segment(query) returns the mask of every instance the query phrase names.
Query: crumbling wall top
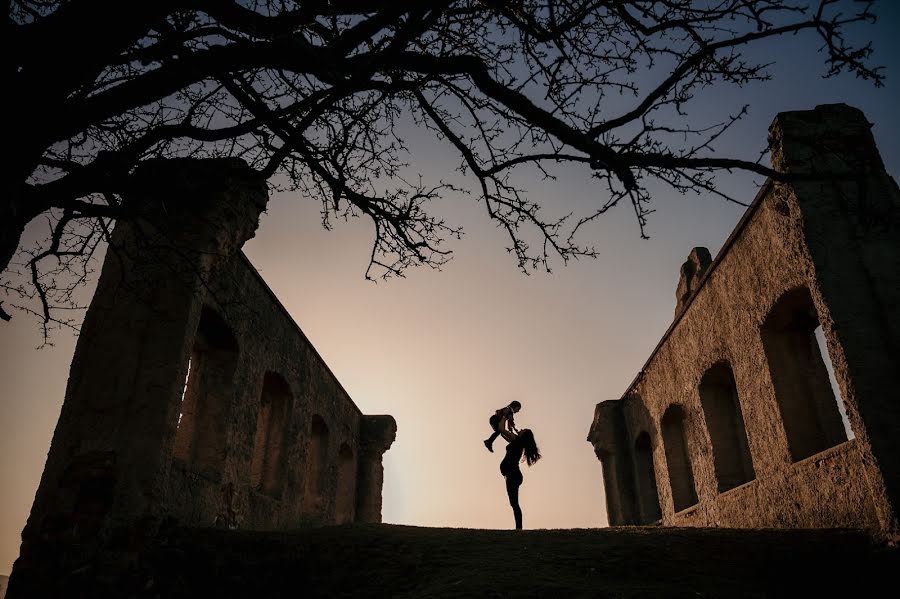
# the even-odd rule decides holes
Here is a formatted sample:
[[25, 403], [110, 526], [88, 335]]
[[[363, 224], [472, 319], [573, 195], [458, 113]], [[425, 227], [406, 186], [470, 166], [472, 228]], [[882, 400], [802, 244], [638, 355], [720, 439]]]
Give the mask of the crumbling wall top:
[[676, 316], [684, 307], [690, 298], [697, 289], [699, 284], [706, 272], [712, 262], [712, 260], [708, 249], [704, 247], [694, 247], [688, 256], [687, 260], [682, 264], [680, 271], [680, 278], [676, 293]]
[[389, 415], [364, 415], [361, 421], [361, 428], [360, 432], [361, 440], [361, 445], [370, 451], [376, 451], [382, 453], [386, 452], [390, 447], [396, 438], [397, 426], [395, 419]]
[[813, 110], [781, 112], [777, 115], [769, 129], [769, 144], [773, 168], [781, 172], [838, 174], [863, 171], [868, 172], [885, 170], [871, 131], [871, 125], [862, 111], [844, 103], [820, 105]]

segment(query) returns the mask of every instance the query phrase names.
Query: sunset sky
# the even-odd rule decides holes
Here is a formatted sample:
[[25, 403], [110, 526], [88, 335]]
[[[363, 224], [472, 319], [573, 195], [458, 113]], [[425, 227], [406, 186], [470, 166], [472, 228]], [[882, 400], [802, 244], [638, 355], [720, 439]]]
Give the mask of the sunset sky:
[[[530, 469], [523, 466], [524, 482], [520, 495], [525, 528], [603, 527], [607, 524], [600, 465], [586, 439], [596, 402], [620, 397], [672, 320], [679, 268], [693, 246], [705, 246], [715, 255], [745, 209], [709, 196], [682, 196], [660, 189], [648, 225], [649, 240], [641, 240], [630, 206], [620, 205], [604, 216], [590, 232], [601, 256], [525, 277], [505, 249], [505, 236], [489, 222], [474, 198], [447, 196], [433, 210], [465, 228], [464, 238], [450, 243], [455, 258], [440, 271], [412, 269], [406, 278], [374, 283], [363, 280], [373, 236], [367, 221], [337, 222], [332, 232], [320, 226], [319, 206], [291, 194], [274, 194], [255, 238], [243, 249], [364, 413], [394, 415], [398, 424], [397, 440], [385, 457], [384, 522], [428, 526], [513, 528], [513, 519], [498, 466], [503, 451], [490, 455], [482, 445], [490, 412], [516, 398], [524, 405], [516, 425], [533, 429], [544, 459]], [[719, 143], [719, 155], [755, 159], [766, 142], [767, 127], [778, 111], [810, 109], [819, 104], [845, 102], [865, 111], [889, 173], [900, 176], [900, 5], [884, 1], [874, 8], [880, 22], [862, 32], [874, 41], [874, 63], [885, 65], [887, 80], [883, 89], [848, 75], [826, 81], [819, 76], [827, 70], [815, 39], [801, 36], [777, 41], [753, 55], [764, 60], [777, 60], [771, 82], [744, 87], [713, 89], [695, 103], [692, 115], [728, 113], [750, 103], [750, 114]], [[0, 324], [0, 574], [8, 574], [18, 553], [21, 532], [29, 512], [62, 403], [75, 337], [66, 331], [55, 334], [54, 347], [35, 350], [40, 341], [39, 323], [17, 312], [12, 322]], [[557, 181], [542, 181], [537, 173], [518, 171], [517, 183], [557, 215], [602, 202], [588, 171], [571, 167], [556, 170]], [[449, 147], [410, 129], [414, 165], [427, 181], [450, 178], [460, 159]], [[762, 180], [739, 175], [722, 180], [723, 187], [748, 203]], [[43, 228], [35, 224], [26, 234], [29, 239], [43, 237]]]

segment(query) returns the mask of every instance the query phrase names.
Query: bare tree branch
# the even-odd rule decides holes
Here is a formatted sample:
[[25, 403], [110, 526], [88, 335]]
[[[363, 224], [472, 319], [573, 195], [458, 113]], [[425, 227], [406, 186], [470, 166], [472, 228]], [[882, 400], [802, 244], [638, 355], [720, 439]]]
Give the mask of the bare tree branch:
[[[707, 193], [735, 202], [716, 188], [715, 173], [739, 170], [779, 180], [795, 177], [738, 156], [715, 156], [715, 144], [747, 111], [740, 106], [717, 120], [691, 114], [692, 99], [715, 87], [767, 81], [769, 65], [747, 58], [752, 47], [802, 33], [821, 46], [827, 77], [847, 71], [880, 86], [883, 72], [870, 65], [872, 49], [855, 32], [875, 19], [870, 2], [823, 0], [794, 4], [786, 0], [399, 0], [381, 4], [356, 0], [152, 0], [10, 0], [3, 33], [11, 51], [3, 53], [5, 89], [12, 90], [7, 144], [17, 149], [7, 161], [0, 210], [1, 320], [17, 309], [63, 327], [68, 318], [53, 315], [73, 306], [74, 290], [91, 276], [90, 258], [116, 220], [132, 216], [119, 198], [134, 185], [133, 172], [142, 161], [155, 158], [238, 157], [284, 188], [321, 204], [322, 225], [365, 215], [375, 232], [366, 278], [397, 276], [414, 264], [440, 268], [451, 256], [443, 242], [461, 237], [460, 227], [429, 215], [429, 204], [442, 197], [466, 195], [468, 188], [458, 181], [423, 182], [402, 132], [415, 125], [432, 133], [459, 155], [459, 172], [472, 178], [487, 215], [507, 233], [509, 251], [524, 272], [599, 253], [586, 237], [586, 228], [622, 200], [630, 203], [642, 235], [653, 205], [646, 183], [654, 180], [679, 193]], [[515, 174], [528, 167], [550, 180], [557, 165], [579, 166], [599, 183], [596, 207], [577, 215], [551, 200], [534, 200], [516, 184]], [[34, 248], [18, 248], [24, 226], [44, 216], [52, 225], [46, 241]]]

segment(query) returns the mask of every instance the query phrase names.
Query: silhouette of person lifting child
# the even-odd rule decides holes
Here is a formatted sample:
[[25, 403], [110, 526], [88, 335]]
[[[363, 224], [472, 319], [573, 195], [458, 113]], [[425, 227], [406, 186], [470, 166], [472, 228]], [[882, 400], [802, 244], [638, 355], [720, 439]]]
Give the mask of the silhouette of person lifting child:
[[522, 407], [520, 401], [513, 401], [508, 405], [499, 409], [490, 417], [489, 422], [494, 432], [483, 443], [489, 451], [493, 452], [493, 443], [498, 436], [503, 436], [507, 443], [505, 455], [500, 464], [500, 472], [505, 478], [507, 494], [513, 511], [517, 531], [522, 529], [522, 513], [518, 500], [519, 488], [523, 482], [523, 476], [518, 464], [524, 459], [530, 467], [541, 458], [533, 433], [530, 429], [525, 429], [520, 432], [516, 429], [514, 421], [514, 414], [519, 412]]

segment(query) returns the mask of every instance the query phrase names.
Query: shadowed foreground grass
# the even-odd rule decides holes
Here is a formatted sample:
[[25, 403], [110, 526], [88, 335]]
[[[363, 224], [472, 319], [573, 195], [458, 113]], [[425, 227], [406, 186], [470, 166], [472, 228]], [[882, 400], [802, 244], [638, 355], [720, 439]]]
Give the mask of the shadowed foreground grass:
[[[344, 525], [285, 532], [264, 532], [176, 529], [145, 547], [124, 580], [91, 575], [100, 596], [117, 587], [125, 597], [326, 597], [330, 598], [517, 597], [752, 597], [895, 596], [899, 571], [898, 550], [875, 545], [863, 532], [824, 530], [793, 531], [630, 527], [599, 529], [512, 531], [430, 528], [387, 525]], [[883, 594], [877, 590], [881, 583], [889, 586]]]

